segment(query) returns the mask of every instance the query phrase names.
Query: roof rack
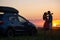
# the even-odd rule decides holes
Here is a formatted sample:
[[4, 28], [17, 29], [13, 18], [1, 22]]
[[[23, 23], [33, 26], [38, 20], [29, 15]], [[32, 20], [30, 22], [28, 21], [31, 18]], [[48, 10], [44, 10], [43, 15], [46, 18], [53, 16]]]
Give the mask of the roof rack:
[[0, 12], [11, 13], [19, 13], [19, 11], [14, 8], [10, 7], [2, 6], [0, 6]]

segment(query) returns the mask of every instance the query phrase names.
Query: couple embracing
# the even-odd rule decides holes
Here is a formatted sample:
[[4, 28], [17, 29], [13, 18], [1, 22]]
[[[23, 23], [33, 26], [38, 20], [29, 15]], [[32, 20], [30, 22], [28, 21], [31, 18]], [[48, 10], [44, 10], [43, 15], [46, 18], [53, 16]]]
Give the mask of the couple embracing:
[[43, 16], [43, 20], [45, 21], [44, 26], [44, 30], [52, 30], [52, 14], [54, 14], [49, 11], [48, 11], [44, 13]]

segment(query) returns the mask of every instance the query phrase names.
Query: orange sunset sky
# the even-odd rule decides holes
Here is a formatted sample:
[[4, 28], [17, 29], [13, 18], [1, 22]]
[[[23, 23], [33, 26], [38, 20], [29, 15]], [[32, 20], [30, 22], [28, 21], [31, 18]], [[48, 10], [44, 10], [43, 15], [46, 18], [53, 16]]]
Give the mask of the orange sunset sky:
[[0, 6], [7, 6], [17, 8], [15, 9], [19, 10], [19, 14], [23, 16], [27, 19], [33, 23], [37, 26], [43, 26], [44, 22], [42, 18], [43, 13], [49, 10], [51, 11], [52, 14], [53, 12], [53, 26], [56, 27], [54, 26], [59, 27], [60, 25], [60, 0], [0, 0]]

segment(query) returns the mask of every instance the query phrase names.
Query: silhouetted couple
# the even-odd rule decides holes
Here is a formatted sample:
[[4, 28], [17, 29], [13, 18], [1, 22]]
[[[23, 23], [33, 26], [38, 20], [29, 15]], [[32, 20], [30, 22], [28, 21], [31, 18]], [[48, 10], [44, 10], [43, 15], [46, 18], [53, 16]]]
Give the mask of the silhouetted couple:
[[43, 15], [43, 20], [45, 21], [44, 26], [44, 30], [52, 30], [52, 16], [53, 12], [52, 14], [49, 10], [47, 13], [46, 11]]

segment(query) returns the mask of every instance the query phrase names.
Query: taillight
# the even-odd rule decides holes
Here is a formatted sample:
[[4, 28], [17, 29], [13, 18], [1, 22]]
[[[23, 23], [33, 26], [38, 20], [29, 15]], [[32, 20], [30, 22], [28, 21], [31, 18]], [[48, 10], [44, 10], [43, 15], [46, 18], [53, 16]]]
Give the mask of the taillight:
[[0, 24], [4, 24], [4, 21], [0, 21]]

